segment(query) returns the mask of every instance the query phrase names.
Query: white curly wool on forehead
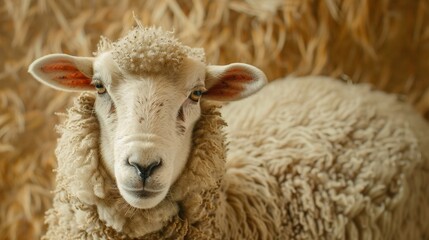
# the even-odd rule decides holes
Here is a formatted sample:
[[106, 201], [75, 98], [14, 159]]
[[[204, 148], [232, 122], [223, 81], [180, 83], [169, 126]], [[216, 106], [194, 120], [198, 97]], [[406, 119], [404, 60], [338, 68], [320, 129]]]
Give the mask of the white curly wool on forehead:
[[137, 26], [133, 29], [124, 37], [113, 43], [103, 36], [98, 44], [98, 51], [96, 55], [106, 51], [112, 51], [112, 55], [114, 60], [123, 71], [135, 74], [155, 74], [165, 72], [172, 73], [176, 73], [180, 68], [184, 58], [189, 57], [193, 57], [205, 63], [205, 54], [203, 48], [191, 48], [182, 44], [174, 37], [172, 32], [163, 31], [162, 28]]

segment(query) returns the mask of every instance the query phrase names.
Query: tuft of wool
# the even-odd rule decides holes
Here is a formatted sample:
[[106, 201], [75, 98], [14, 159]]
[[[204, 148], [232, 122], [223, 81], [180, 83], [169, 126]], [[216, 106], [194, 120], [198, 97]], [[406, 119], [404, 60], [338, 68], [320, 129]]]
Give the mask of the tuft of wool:
[[93, 110], [95, 98], [92, 94], [86, 93], [78, 97], [74, 105], [68, 112], [66, 121], [57, 128], [61, 136], [58, 141], [56, 152], [58, 163], [55, 194], [52, 208], [47, 212], [46, 221], [48, 228], [47, 232], [43, 239], [125, 239], [138, 238], [144, 235], [146, 239], [219, 239], [219, 230], [212, 216], [217, 209], [217, 202], [219, 198], [218, 188], [224, 171], [225, 157], [224, 135], [221, 130], [225, 124], [221, 118], [216, 105], [202, 102], [202, 115], [197, 123], [193, 137], [193, 147], [185, 169], [181, 176], [171, 188], [169, 196], [153, 209], [136, 209], [127, 204], [119, 193], [114, 180], [110, 178], [100, 160], [99, 149], [99, 133], [98, 122]]
[[144, 27], [139, 25], [128, 32], [128, 34], [114, 43], [109, 42], [106, 38], [102, 38], [98, 46], [98, 54], [107, 50], [111, 50], [113, 58], [120, 68], [130, 73], [142, 75], [143, 74], [157, 74], [163, 72], [177, 74], [185, 57], [193, 57], [205, 63], [205, 57], [203, 49], [193, 49], [182, 44], [174, 37], [173, 32], [167, 32], [158, 27]]

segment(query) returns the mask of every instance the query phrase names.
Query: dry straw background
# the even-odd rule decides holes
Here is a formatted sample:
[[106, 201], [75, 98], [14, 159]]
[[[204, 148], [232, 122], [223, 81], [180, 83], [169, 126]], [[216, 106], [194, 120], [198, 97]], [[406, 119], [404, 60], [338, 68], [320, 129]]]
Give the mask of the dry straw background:
[[45, 54], [60, 52], [90, 57], [101, 34], [113, 39], [123, 34], [134, 24], [133, 13], [147, 25], [158, 25], [168, 29], [175, 29], [177, 35], [184, 43], [197, 47], [205, 47], [210, 63], [225, 63], [239, 61], [253, 64], [263, 69], [271, 80], [291, 74], [299, 75], [318, 74], [335, 76], [355, 82], [371, 82], [376, 88], [397, 94], [402, 98], [412, 103], [429, 120], [429, 0], [220, 0], [152, 0], [140, 1], [124, 0], [120, 1], [74, 0], [1, 0], [0, 5], [0, 239], [30, 239], [40, 237], [43, 231], [43, 213], [50, 206], [55, 160], [53, 153], [56, 139], [54, 125], [60, 120], [54, 113], [63, 112], [75, 95], [57, 92], [40, 85], [27, 74], [27, 67], [33, 60]]

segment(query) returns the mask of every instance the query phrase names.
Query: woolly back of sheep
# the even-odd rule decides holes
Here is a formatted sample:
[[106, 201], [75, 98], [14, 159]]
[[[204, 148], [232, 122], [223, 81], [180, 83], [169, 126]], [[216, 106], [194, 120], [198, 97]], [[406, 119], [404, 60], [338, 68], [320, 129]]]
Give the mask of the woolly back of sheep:
[[56, 165], [53, 153], [56, 140], [54, 126], [57, 120], [52, 114], [64, 111], [73, 95], [56, 92], [37, 83], [27, 75], [26, 70], [31, 61], [45, 54], [59, 52], [90, 56], [101, 34], [113, 39], [128, 31], [134, 23], [132, 12], [142, 19], [143, 24], [154, 24], [170, 29], [174, 28], [178, 37], [191, 47], [205, 47], [209, 62], [218, 63], [241, 61], [256, 65], [263, 69], [271, 80], [289, 73], [306, 74], [323, 74], [340, 75], [344, 73], [356, 82], [371, 82], [381, 89], [402, 94], [422, 112], [427, 114], [429, 109], [429, 60], [427, 29], [429, 19], [428, 2], [423, 0], [373, 1], [369, 0], [319, 1], [276, 0], [244, 1], [187, 1], [183, 0], [175, 1], [152, 0], [144, 1], [103, 1], [59, 0], [19, 1], [5, 0], [0, 2], [0, 10], [3, 14], [0, 42], [0, 159], [0, 238], [9, 239], [39, 237], [43, 230], [43, 214], [51, 204], [50, 190], [53, 186], [53, 169]]
[[[259, 196], [269, 191], [280, 192], [284, 198], [278, 202], [278, 211], [269, 211], [270, 207], [253, 203], [256, 197], [234, 202], [233, 209], [244, 215], [250, 212], [248, 206], [265, 206], [259, 215], [281, 212], [282, 239], [426, 239], [429, 235], [429, 188], [425, 187], [429, 181], [429, 124], [416, 113], [410, 106], [399, 101], [396, 96], [375, 91], [365, 84], [353, 85], [327, 78], [310, 76], [299, 78], [288, 78], [271, 83], [253, 97], [225, 106], [221, 111], [227, 124], [228, 147], [227, 170], [224, 182], [234, 186], [227, 190], [232, 194], [258, 192]], [[246, 189], [247, 179], [255, 179], [263, 174], [263, 169], [267, 169], [275, 179], [274, 187], [266, 183], [260, 192], [255, 185]], [[252, 220], [243, 219], [232, 223], [232, 229], [243, 232], [244, 226], [252, 225]], [[273, 239], [254, 232], [241, 239]], [[238, 177], [228, 173], [235, 172], [247, 172]], [[275, 193], [263, 199], [275, 199]], [[266, 176], [262, 179], [271, 179]]]

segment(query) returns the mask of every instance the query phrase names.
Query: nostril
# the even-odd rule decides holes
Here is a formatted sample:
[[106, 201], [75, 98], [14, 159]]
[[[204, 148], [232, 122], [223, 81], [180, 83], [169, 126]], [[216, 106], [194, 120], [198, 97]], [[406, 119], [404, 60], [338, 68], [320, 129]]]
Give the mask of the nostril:
[[162, 162], [160, 158], [159, 160], [153, 162], [146, 167], [144, 167], [141, 165], [137, 163], [130, 158], [127, 162], [128, 162], [128, 164], [132, 166], [136, 169], [138, 174], [143, 181], [144, 181], [160, 166]]
[[137, 165], [138, 165], [137, 163], [139, 159], [134, 155], [130, 156], [128, 159], [127, 157], [126, 163], [131, 166], [135, 167], [137, 170]]
[[147, 174], [149, 176], [151, 175], [153, 171], [161, 165], [161, 160], [157, 160], [159, 161], [156, 161], [152, 163], [146, 168]]

